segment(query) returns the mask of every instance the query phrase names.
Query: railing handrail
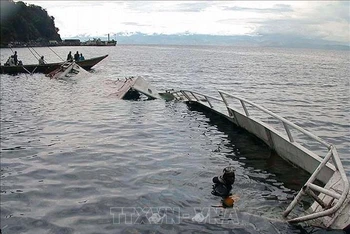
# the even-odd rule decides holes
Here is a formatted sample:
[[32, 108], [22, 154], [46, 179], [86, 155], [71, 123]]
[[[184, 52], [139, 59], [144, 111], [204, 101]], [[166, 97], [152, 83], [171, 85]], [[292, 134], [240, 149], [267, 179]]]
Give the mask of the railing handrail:
[[329, 150], [331, 146], [331, 145], [319, 137], [304, 129], [299, 126], [280, 116], [272, 112], [261, 106], [243, 98], [233, 95], [227, 93], [227, 92], [219, 90], [218, 92], [224, 94], [228, 96], [239, 100], [249, 104], [272, 116], [286, 124], [301, 132], [315, 140], [327, 147]]
[[177, 92], [174, 93], [183, 92], [187, 92], [193, 94], [195, 94], [205, 97], [218, 101], [223, 102], [223, 100], [219, 98], [208, 95], [203, 94], [198, 92], [187, 90], [181, 90]]
[[[329, 150], [331, 146], [331, 145], [319, 137], [307, 131], [299, 126], [280, 116], [270, 111], [265, 108], [246, 99], [233, 95], [221, 90], [218, 90], [219, 94], [223, 94], [241, 101], [242, 102], [247, 103], [274, 117], [279, 120], [288, 125], [310, 137], [315, 140], [327, 147]], [[223, 100], [209, 95], [206, 95], [198, 92], [186, 90], [181, 90], [178, 92], [185, 92], [190, 93], [194, 96], [193, 94], [195, 94], [218, 101], [225, 103], [226, 107], [230, 107], [230, 106], [226, 101], [222, 95]]]

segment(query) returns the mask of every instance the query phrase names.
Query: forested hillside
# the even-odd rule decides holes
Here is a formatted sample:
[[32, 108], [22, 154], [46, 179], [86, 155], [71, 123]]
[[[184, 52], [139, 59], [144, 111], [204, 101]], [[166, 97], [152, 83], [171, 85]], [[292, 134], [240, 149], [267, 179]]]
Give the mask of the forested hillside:
[[33, 4], [28, 5], [21, 1], [17, 2], [13, 2], [12, 0], [1, 0], [1, 35], [0, 42], [2, 46], [4, 46], [11, 42], [28, 42], [32, 41], [41, 42], [47, 42], [48, 40], [52, 40], [61, 41], [60, 35], [58, 33], [59, 29], [55, 27], [54, 18], [53, 16], [50, 17], [45, 9]]

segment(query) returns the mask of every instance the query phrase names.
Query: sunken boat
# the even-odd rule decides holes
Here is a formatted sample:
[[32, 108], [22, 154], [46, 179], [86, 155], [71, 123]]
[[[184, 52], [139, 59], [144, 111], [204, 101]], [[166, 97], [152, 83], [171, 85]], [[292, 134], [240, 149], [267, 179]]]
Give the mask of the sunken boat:
[[[235, 126], [241, 128], [257, 137], [286, 161], [302, 169], [310, 174], [310, 178], [305, 183], [281, 216], [281, 220], [293, 224], [305, 222], [310, 225], [328, 229], [330, 229], [350, 231], [350, 184], [335, 146], [297, 125], [265, 108], [239, 96], [230, 94], [224, 91], [218, 90], [219, 97], [210, 96], [197, 92], [186, 90], [175, 91], [171, 90], [164, 93], [158, 93], [147, 81], [140, 77], [131, 77], [131, 78], [117, 81], [117, 91], [116, 96], [121, 99], [132, 99], [137, 98], [142, 94], [146, 95], [149, 99], [161, 98], [167, 100], [175, 100], [183, 102], [199, 111], [210, 113], [220, 116], [226, 119]], [[301, 136], [306, 136], [316, 143], [324, 147], [327, 155], [320, 155], [303, 146], [301, 140]], [[311, 207], [303, 213], [290, 215], [293, 210], [306, 196], [313, 201]], [[281, 124], [285, 132], [284, 133], [272, 126], [255, 115], [256, 111], [260, 111]], [[232, 103], [238, 101], [240, 108]]]

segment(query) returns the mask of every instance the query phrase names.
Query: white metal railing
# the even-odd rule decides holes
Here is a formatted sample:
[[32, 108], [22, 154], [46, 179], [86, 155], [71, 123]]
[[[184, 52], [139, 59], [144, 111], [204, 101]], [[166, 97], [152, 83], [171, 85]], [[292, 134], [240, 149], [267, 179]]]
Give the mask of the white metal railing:
[[[293, 123], [278, 115], [264, 108], [259, 105], [240, 97], [229, 94], [223, 91], [219, 91], [220, 94], [223, 99], [225, 99], [225, 95], [232, 98], [238, 99], [241, 103], [247, 117], [249, 117], [250, 116], [245, 104], [246, 103], [257, 108], [282, 122], [289, 139], [291, 143], [295, 142], [293, 137], [290, 131], [289, 127], [291, 127], [299, 131], [304, 134], [320, 143], [330, 149], [331, 145], [322, 139], [307, 131]], [[227, 101], [224, 102], [227, 103]], [[229, 107], [229, 105], [226, 106]]]
[[[289, 126], [297, 130], [313, 139], [330, 149], [331, 145], [320, 138], [302, 128], [280, 116], [252, 102], [240, 97], [233, 95], [227, 93], [223, 91], [218, 91], [222, 99], [203, 94], [197, 92], [184, 90], [172, 93], [179, 97], [179, 92], [189, 101], [195, 101], [204, 103], [197, 97], [203, 97], [209, 105], [209, 107], [215, 109], [210, 99], [225, 103], [226, 108], [230, 108], [230, 107], [225, 96], [231, 97], [236, 99], [240, 101], [246, 116], [249, 117], [250, 115], [247, 108], [246, 103], [257, 108], [275, 118], [279, 120], [283, 123], [285, 130], [291, 143], [295, 142], [295, 141], [290, 131]], [[177, 98], [180, 99], [182, 98]]]
[[202, 101], [203, 97], [208, 104], [210, 108], [215, 108], [210, 100], [214, 100], [216, 101], [223, 102], [223, 100], [209, 95], [201, 94], [202, 93], [186, 90], [179, 90], [181, 91], [173, 92], [172, 93], [176, 99], [180, 100], [184, 99], [180, 96], [183, 95], [188, 101], [192, 101], [194, 100], [190, 97], [192, 96], [193, 97], [195, 101], [203, 103], [203, 99]]
[[[302, 188], [283, 214], [286, 218], [292, 210], [301, 199], [303, 195], [310, 195], [317, 203], [321, 205], [324, 210], [307, 215], [288, 220], [288, 221], [293, 223], [306, 221], [334, 214], [339, 209], [346, 199], [349, 192], [349, 182], [335, 147], [327, 142], [284, 118], [256, 104], [243, 98], [229, 94], [223, 91], [218, 91], [222, 99], [221, 99], [192, 91], [184, 90], [172, 93], [176, 96], [174, 97], [182, 101], [184, 96], [187, 101], [193, 101], [198, 102], [204, 105], [206, 101], [211, 109], [215, 109], [210, 99], [224, 103], [230, 115], [230, 105], [229, 105], [226, 97], [234, 98], [240, 101], [246, 117], [251, 118], [246, 105], [246, 103], [266, 113], [282, 122], [289, 139], [291, 143], [295, 142], [289, 128], [293, 128], [322, 144], [327, 147], [328, 151], [327, 155], [323, 159], [304, 186]], [[343, 183], [343, 189], [342, 194], [333, 191], [313, 184], [323, 167], [325, 167], [331, 158], [332, 158], [336, 169], [339, 173]], [[315, 191], [327, 195], [333, 198], [332, 203], [334, 199], [338, 200], [332, 207], [331, 204], [326, 204], [313, 192]]]
[[[283, 214], [284, 217], [287, 217], [292, 210], [301, 199], [303, 195], [308, 195], [312, 197], [324, 210], [300, 217], [288, 220], [288, 221], [294, 223], [301, 222], [311, 220], [322, 217], [331, 215], [335, 213], [342, 205], [346, 199], [349, 192], [349, 182], [338, 154], [335, 147], [331, 146], [329, 151], [326, 156], [315, 170], [309, 179], [305, 184], [291, 203], [287, 208]], [[343, 183], [343, 189], [342, 194], [337, 193], [331, 190], [323, 188], [314, 184], [313, 183], [321, 170], [331, 158], [331, 156], [336, 167], [336, 168], [340, 175]], [[325, 204], [313, 191], [319, 192], [329, 196], [334, 199], [338, 200], [335, 205], [331, 206], [331, 204]]]

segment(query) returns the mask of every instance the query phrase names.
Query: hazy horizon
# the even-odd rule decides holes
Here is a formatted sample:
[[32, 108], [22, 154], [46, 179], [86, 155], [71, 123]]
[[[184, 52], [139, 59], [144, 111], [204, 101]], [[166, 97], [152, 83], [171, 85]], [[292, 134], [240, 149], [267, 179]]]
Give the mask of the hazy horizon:
[[[110, 35], [109, 40], [116, 40], [119, 45], [193, 45], [233, 46], [256, 47], [274, 47], [297, 48], [331, 49], [342, 50], [350, 50], [350, 46], [335, 42], [331, 42], [322, 40], [313, 40], [297, 37], [279, 35], [263, 36], [225, 36], [219, 35], [197, 34], [157, 34], [149, 35], [141, 33], [136, 33], [129, 35], [119, 33]], [[82, 42], [95, 39], [108, 40], [107, 34], [102, 36], [78, 35], [75, 37], [62, 38], [63, 40], [68, 39], [78, 39]]]
[[184, 43], [185, 39], [188, 39], [187, 43], [193, 43], [194, 36], [199, 44], [206, 43], [213, 44], [217, 38], [216, 44], [234, 44], [242, 38], [250, 39], [248, 44], [286, 45], [311, 46], [327, 45], [349, 47], [350, 35], [349, 25], [350, 21], [350, 3], [346, 1], [328, 1], [316, 2], [294, 1], [235, 1], [231, 2], [223, 1], [83, 1], [38, 1], [32, 0], [25, 3], [38, 5], [47, 10], [48, 14], [54, 17], [56, 26], [60, 29], [59, 33], [63, 39], [72, 38], [87, 38], [91, 39], [95, 37], [106, 38], [109, 33], [111, 38], [124, 43], [128, 39], [135, 40], [139, 43], [154, 43], [157, 39], [159, 44], [172, 42], [174, 37], [179, 36], [180, 44]]

